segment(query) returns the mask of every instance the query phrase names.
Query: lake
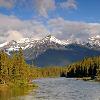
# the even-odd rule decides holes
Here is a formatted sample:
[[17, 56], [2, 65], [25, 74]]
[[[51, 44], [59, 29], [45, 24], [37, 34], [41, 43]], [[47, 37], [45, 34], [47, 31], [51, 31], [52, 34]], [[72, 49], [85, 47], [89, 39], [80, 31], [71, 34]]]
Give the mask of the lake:
[[35, 92], [33, 91], [32, 91], [28, 94], [24, 96], [20, 96], [14, 97], [8, 100], [100, 100], [100, 83], [98, 82], [93, 82], [78, 80], [74, 79], [62, 78], [46, 78], [44, 79], [40, 79], [34, 80], [32, 81], [36, 83], [40, 86], [39, 87]]

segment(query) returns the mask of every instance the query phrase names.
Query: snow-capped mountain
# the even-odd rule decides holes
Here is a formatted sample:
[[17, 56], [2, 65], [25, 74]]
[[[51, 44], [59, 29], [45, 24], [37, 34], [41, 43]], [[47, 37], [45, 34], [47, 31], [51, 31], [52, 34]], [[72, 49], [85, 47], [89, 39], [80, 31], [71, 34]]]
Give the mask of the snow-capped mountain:
[[58, 39], [57, 39], [53, 36], [49, 35], [44, 38], [39, 40], [35, 40], [32, 38], [24, 38], [17, 41], [13, 40], [9, 42], [6, 42], [2, 44], [0, 44], [0, 48], [3, 49], [8, 50], [6, 51], [11, 51], [16, 50], [16, 51], [20, 49], [18, 48], [22, 48], [24, 50], [28, 48], [35, 47], [37, 46], [39, 49], [39, 46], [44, 44], [50, 46], [52, 46], [54, 44], [62, 45], [63, 46], [69, 44], [69, 41], [63, 41], [62, 39], [62, 41]]
[[6, 42], [2, 44], [0, 44], [0, 49], [1, 49], [5, 50], [9, 55], [10, 53], [10, 52], [14, 51], [18, 51], [20, 47], [21, 48], [22, 48], [24, 52], [26, 58], [29, 58], [29, 54], [32, 58], [36, 57], [43, 52], [47, 51], [46, 50], [51, 48], [56, 49], [64, 49], [65, 46], [71, 43], [71, 41], [60, 40], [51, 35], [49, 35], [45, 37], [44, 38], [39, 40], [35, 40], [32, 38], [25, 38], [18, 40], [17, 41], [13, 40], [9, 42]]
[[57, 49], [64, 49], [64, 47], [70, 44], [78, 44], [91, 48], [100, 48], [100, 37], [99, 35], [93, 36], [88, 39], [88, 41], [84, 42], [84, 43], [75, 39], [73, 40], [74, 39], [64, 40], [60, 40], [51, 35], [49, 35], [45, 37], [44, 38], [39, 40], [35, 40], [32, 38], [23, 38], [19, 40], [15, 41], [16, 40], [9, 41], [11, 42], [6, 42], [2, 44], [0, 44], [0, 49], [2, 49], [8, 52], [10, 52], [14, 50], [14, 51], [18, 51], [20, 47], [21, 48], [24, 50], [32, 48], [33, 49], [40, 52], [40, 51], [42, 52], [50, 48]]
[[19, 48], [22, 48], [24, 50], [30, 46], [31, 46], [31, 43], [32, 45], [35, 41], [32, 39], [28, 38], [24, 38], [22, 39], [17, 41], [13, 40], [9, 42], [6, 42], [2, 44], [0, 44], [0, 48], [5, 50], [9, 51], [9, 52], [14, 50], [15, 51], [19, 50]]
[[65, 45], [69, 44], [68, 39], [67, 41], [63, 40], [60, 40], [54, 37], [55, 36], [48, 35], [48, 36], [42, 39], [45, 43], [45, 41], [50, 41], [50, 43], [54, 42], [61, 45]]
[[89, 38], [89, 43], [92, 45], [96, 45], [100, 46], [100, 35], [95, 35], [97, 36], [93, 36]]
[[54, 65], [58, 65], [56, 66], [63, 65], [64, 65], [72, 63], [72, 62], [80, 60], [84, 58], [84, 57], [88, 57], [100, 55], [100, 37], [99, 35], [90, 37], [88, 40], [89, 41], [82, 42], [76, 39], [60, 40], [54, 37], [54, 36], [49, 35], [39, 40], [35, 40], [32, 38], [25, 38], [18, 40], [17, 41], [13, 40], [9, 42], [6, 42], [0, 45], [0, 49], [4, 50], [7, 54], [11, 55], [13, 52], [14, 51], [18, 51], [20, 47], [21, 48], [23, 49], [23, 54], [24, 52], [25, 59], [29, 64], [33, 62], [37, 65], [39, 66]]
[[29, 59], [35, 58], [42, 53], [49, 49], [61, 49], [59, 50], [64, 49], [66, 48], [64, 47], [70, 43], [67, 41], [60, 40], [55, 38], [54, 36], [49, 35], [40, 40], [36, 41], [35, 40], [31, 47], [30, 49], [30, 46], [24, 50], [25, 57]]
[[94, 36], [93, 36], [89, 38], [88, 37], [88, 41], [84, 43], [84, 47], [85, 46], [89, 48], [100, 50], [100, 35], [96, 35]]

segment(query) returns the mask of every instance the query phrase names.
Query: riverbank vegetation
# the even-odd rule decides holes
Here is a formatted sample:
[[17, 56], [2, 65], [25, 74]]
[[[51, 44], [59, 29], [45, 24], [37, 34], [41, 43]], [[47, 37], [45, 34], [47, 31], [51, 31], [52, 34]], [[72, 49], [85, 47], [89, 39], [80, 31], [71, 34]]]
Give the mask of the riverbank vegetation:
[[31, 66], [31, 79], [34, 78], [40, 78], [53, 77], [61, 77], [59, 76], [63, 73], [67, 73], [67, 67], [64, 67], [52, 66], [41, 68], [36, 67], [32, 66], [34, 67]]
[[0, 91], [4, 90], [10, 87], [11, 88], [25, 87], [29, 88], [32, 87], [36, 87], [36, 86], [35, 84], [31, 84], [30, 73], [30, 68], [28, 64], [26, 64], [26, 63], [23, 56], [22, 49], [20, 49], [19, 52], [13, 52], [15, 53], [11, 56], [13, 57], [8, 56], [8, 54], [3, 51], [0, 51]]
[[94, 79], [100, 81], [100, 56], [97, 57], [85, 58], [81, 61], [68, 66], [68, 70], [66, 74], [67, 74], [67, 77], [72, 77], [83, 78], [84, 80], [88, 79], [87, 80], [91, 78], [92, 79]]
[[81, 61], [77, 62], [67, 66], [59, 67], [55, 66], [57, 67], [54, 66], [41, 68], [35, 67], [36, 68], [32, 67], [30, 68], [32, 68], [31, 72], [32, 70], [32, 75], [30, 76], [38, 78], [44, 77], [42, 78], [49, 77], [59, 77], [74, 78], [86, 80], [93, 80], [93, 79], [97, 81], [100, 81], [100, 56], [97, 57], [85, 58]]

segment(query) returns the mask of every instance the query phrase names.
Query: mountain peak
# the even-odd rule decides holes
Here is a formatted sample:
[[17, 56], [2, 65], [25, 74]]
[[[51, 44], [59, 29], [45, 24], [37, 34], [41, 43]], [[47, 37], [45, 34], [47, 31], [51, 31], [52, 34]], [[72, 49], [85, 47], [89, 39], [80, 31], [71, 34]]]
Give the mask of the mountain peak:
[[51, 40], [50, 39], [52, 38], [57, 39], [52, 35], [48, 35], [44, 38], [43, 39]]
[[89, 40], [98, 40], [99, 39], [100, 41], [100, 35], [96, 35], [91, 37], [90, 36]]
[[50, 35], [46, 36], [43, 40], [48, 40], [46, 41], [54, 42], [61, 45], [67, 45], [68, 43], [68, 41], [58, 39], [52, 35]]
[[92, 46], [100, 46], [100, 35], [96, 35], [89, 38], [89, 44]]
[[52, 36], [53, 35], [48, 35], [45, 37], [51, 38]]

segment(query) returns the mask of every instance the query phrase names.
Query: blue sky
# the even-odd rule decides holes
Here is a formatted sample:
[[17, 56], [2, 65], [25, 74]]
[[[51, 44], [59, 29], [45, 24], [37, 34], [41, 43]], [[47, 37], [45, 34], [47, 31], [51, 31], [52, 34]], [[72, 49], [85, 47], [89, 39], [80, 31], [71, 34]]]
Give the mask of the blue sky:
[[90, 35], [99, 34], [100, 34], [100, 12], [99, 14], [100, 6], [100, 0], [0, 0], [0, 20], [2, 24], [4, 25], [0, 24], [0, 30], [1, 28], [0, 34], [1, 42], [3, 42], [7, 40], [11, 40], [13, 35], [15, 38], [13, 39], [16, 39], [16, 35], [17, 33], [17, 39], [24, 37], [31, 37], [38, 38], [43, 37], [46, 35], [51, 34], [57, 37], [57, 38], [66, 39], [69, 37], [72, 38], [78, 38], [78, 39], [82, 38], [84, 40], [87, 36], [87, 39]]
[[[72, 20], [79, 21], [94, 22], [100, 22], [100, 12], [99, 14], [100, 6], [100, 0], [77, 0], [75, 1], [76, 3], [77, 8], [75, 10], [74, 7], [71, 9], [69, 7], [69, 10], [66, 6], [66, 8], [62, 8], [58, 5], [61, 3], [63, 3], [67, 1], [68, 0], [55, 0], [55, 4], [57, 8], [53, 10], [48, 10], [48, 13], [47, 11], [49, 18], [54, 18], [55, 16], [55, 18], [59, 16], [65, 18], [63, 19]], [[21, 19], [26, 20], [34, 18], [34, 16], [38, 18], [37, 19], [40, 17], [42, 17], [44, 19], [48, 19], [42, 16], [39, 16], [39, 14], [40, 13], [36, 12], [35, 3], [36, 0], [15, 0], [15, 1], [12, 8], [10, 8], [3, 6], [0, 7], [0, 13], [7, 15], [12, 15], [16, 16]], [[12, 0], [8, 0], [9, 3]]]

